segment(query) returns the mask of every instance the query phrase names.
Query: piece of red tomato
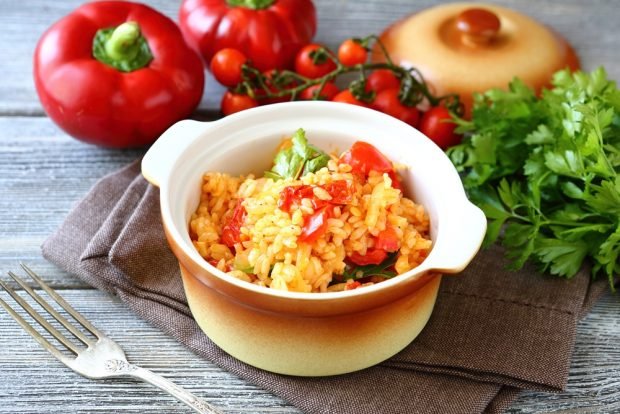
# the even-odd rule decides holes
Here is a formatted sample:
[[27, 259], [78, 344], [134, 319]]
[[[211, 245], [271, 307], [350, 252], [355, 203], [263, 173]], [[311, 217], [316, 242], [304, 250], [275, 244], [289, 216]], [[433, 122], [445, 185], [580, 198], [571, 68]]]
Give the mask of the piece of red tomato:
[[395, 76], [394, 72], [388, 69], [379, 69], [374, 71], [370, 74], [366, 80], [366, 91], [374, 91], [377, 93], [387, 89], [400, 88], [400, 80]]
[[313, 243], [327, 231], [328, 224], [328, 220], [331, 216], [332, 208], [329, 204], [317, 210], [312, 214], [305, 217], [301, 233], [298, 239], [300, 242]]
[[370, 171], [376, 171], [381, 173], [394, 171], [392, 164], [375, 146], [363, 141], [357, 141], [340, 157], [340, 161], [350, 165], [353, 172], [360, 173], [367, 177]]
[[419, 110], [413, 106], [408, 106], [402, 103], [399, 98], [399, 88], [390, 88], [378, 92], [372, 104], [373, 108], [396, 118], [412, 126], [417, 127], [420, 117]]
[[403, 189], [402, 181], [400, 175], [394, 170], [388, 172], [387, 173], [390, 178], [392, 182], [392, 188], [394, 188], [402, 191]]
[[[208, 260], [208, 263], [217, 268], [219, 263], [219, 261], [214, 259], [210, 259], [212, 260]], [[230, 264], [229, 265], [228, 263], [225, 267], [225, 271], [228, 272], [234, 269], [233, 268]]]
[[295, 58], [295, 71], [302, 76], [313, 79], [319, 78], [333, 71], [336, 67], [335, 62], [330, 58], [326, 56], [324, 60], [319, 63], [315, 63], [314, 54], [320, 49], [325, 47], [318, 44], [309, 44], [300, 49]]
[[[301, 204], [301, 200], [305, 198], [310, 200], [315, 210], [323, 207], [327, 204], [342, 205], [350, 203], [353, 198], [353, 187], [345, 180], [337, 180], [330, 183], [320, 186], [302, 185], [285, 187], [280, 193], [277, 205], [280, 210], [290, 213], [292, 209], [297, 207]], [[314, 195], [313, 187], [318, 187], [323, 189], [331, 196], [331, 200], [321, 200]]]
[[[313, 187], [309, 185], [300, 185], [296, 186], [290, 186], [286, 187], [280, 192], [280, 196], [277, 203], [278, 208], [283, 211], [290, 213], [293, 207], [298, 207], [302, 199], [306, 198], [314, 201], [315, 197], [313, 191]], [[316, 209], [318, 206], [313, 201], [313, 207]]]
[[357, 140], [349, 150], [342, 154], [339, 161], [348, 164], [352, 166], [352, 172], [361, 174], [366, 177], [372, 170], [381, 173], [387, 173], [392, 181], [392, 187], [399, 190], [403, 190], [401, 179], [397, 172], [394, 169], [392, 164], [387, 157], [380, 152], [377, 148], [366, 142]]
[[385, 230], [381, 231], [378, 235], [375, 242], [375, 248], [383, 250], [387, 252], [394, 252], [400, 249], [400, 243], [396, 231], [394, 227], [388, 226]]
[[455, 133], [456, 124], [453, 122], [451, 114], [447, 108], [441, 106], [437, 106], [429, 109], [422, 117], [420, 125], [420, 131], [434, 142], [441, 148], [445, 150], [450, 146], [457, 145], [462, 139], [461, 135]]
[[222, 233], [221, 238], [222, 242], [228, 247], [233, 248], [235, 244], [241, 242], [241, 234], [240, 230], [244, 222], [247, 213], [243, 205], [242, 206], [243, 199], [238, 199], [237, 203], [230, 218], [224, 225], [222, 229]]
[[358, 288], [362, 286], [361, 282], [357, 281], [352, 281], [354, 282], [346, 283], [344, 289], [345, 290], [353, 290]]
[[352, 186], [348, 181], [344, 180], [336, 180], [332, 182], [321, 186], [321, 188], [325, 189], [332, 198], [328, 201], [333, 204], [345, 205], [351, 203], [353, 198], [354, 190]]
[[357, 265], [362, 266], [372, 264], [379, 264], [383, 262], [387, 257], [387, 253], [385, 250], [374, 248], [376, 249], [368, 249], [365, 255], [361, 255], [359, 252], [354, 252], [347, 258], [352, 262]]

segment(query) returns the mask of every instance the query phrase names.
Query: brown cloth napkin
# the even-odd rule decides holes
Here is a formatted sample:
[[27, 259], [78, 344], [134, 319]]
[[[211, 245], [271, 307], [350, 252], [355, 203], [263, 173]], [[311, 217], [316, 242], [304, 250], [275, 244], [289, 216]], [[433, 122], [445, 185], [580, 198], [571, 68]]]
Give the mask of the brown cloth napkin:
[[606, 288], [606, 281], [591, 283], [586, 270], [570, 280], [535, 275], [535, 270], [527, 266], [520, 272], [507, 271], [501, 250], [497, 248], [482, 251], [461, 275], [444, 277], [434, 312], [428, 324], [416, 340], [396, 356], [377, 366], [350, 374], [319, 378], [303, 378], [274, 374], [254, 368], [236, 360], [214, 345], [200, 330], [193, 320], [185, 299], [177, 261], [169, 249], [161, 226], [158, 189], [148, 184], [140, 175], [139, 162], [135, 163], [102, 179], [75, 208], [57, 231], [44, 242], [42, 248], [44, 257], [67, 271], [75, 274], [94, 286], [117, 295], [141, 317], [149, 321], [197, 353], [225, 369], [279, 396], [308, 413], [368, 414], [385, 413], [501, 413], [522, 389], [558, 391], [565, 387], [577, 323]]

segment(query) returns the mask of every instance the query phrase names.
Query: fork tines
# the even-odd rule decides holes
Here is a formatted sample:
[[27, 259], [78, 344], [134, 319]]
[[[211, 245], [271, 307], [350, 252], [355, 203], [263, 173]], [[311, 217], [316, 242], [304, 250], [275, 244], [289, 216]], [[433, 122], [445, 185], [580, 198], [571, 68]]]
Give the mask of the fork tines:
[[[38, 323], [57, 340], [76, 356], [80, 349], [62, 333], [52, 325], [24, 299], [1, 279], [0, 286]], [[44, 309], [76, 338], [88, 347], [96, 342], [79, 330], [63, 316], [13, 272], [9, 271], [8, 275]], [[51, 288], [33, 271], [24, 264], [19, 263], [26, 272], [55, 302], [88, 331], [98, 338], [103, 335]], [[6, 302], [0, 298], [0, 305], [31, 335], [46, 349], [61, 360], [67, 358]]]

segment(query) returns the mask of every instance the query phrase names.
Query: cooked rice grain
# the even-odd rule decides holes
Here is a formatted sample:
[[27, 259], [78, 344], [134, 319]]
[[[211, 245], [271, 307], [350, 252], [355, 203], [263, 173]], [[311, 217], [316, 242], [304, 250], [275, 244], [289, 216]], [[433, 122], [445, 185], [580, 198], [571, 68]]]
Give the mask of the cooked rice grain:
[[[402, 196], [401, 192], [393, 187], [389, 175], [371, 172], [366, 182], [351, 173], [351, 166], [331, 159], [325, 168], [296, 180], [288, 179], [276, 181], [268, 178], [234, 177], [216, 172], [204, 173], [200, 205], [190, 219], [190, 233], [196, 249], [204, 258], [232, 276], [248, 282], [277, 289], [304, 292], [324, 292], [330, 290], [330, 282], [345, 270], [345, 257], [355, 252], [363, 255], [374, 246], [374, 237], [388, 226], [393, 226], [401, 242], [401, 246], [395, 266], [397, 273], [401, 274], [420, 264], [430, 252], [429, 220], [423, 207]], [[345, 179], [355, 190], [351, 204], [335, 207], [333, 216], [327, 220], [327, 232], [312, 244], [298, 242], [306, 215], [315, 212], [311, 200], [303, 199], [300, 206], [290, 214], [277, 208], [280, 193], [285, 187], [299, 185], [323, 185]], [[230, 218], [240, 198], [247, 214], [240, 231], [244, 240], [231, 249], [221, 242], [222, 227]], [[321, 200], [331, 200], [330, 194], [322, 188], [313, 187], [314, 196]]]

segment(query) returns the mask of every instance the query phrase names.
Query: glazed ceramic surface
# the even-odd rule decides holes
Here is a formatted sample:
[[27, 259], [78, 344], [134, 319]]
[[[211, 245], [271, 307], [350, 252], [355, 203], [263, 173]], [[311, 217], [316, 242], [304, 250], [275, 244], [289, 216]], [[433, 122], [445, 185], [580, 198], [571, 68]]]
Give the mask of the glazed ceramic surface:
[[[213, 341], [230, 354], [252, 365], [271, 371], [295, 375], [329, 375], [353, 371], [378, 363], [399, 351], [416, 337], [430, 316], [439, 284], [440, 274], [461, 272], [478, 250], [486, 228], [486, 221], [482, 212], [467, 200], [458, 175], [445, 154], [427, 138], [415, 129], [391, 117], [376, 111], [351, 105], [327, 102], [291, 102], [265, 106], [241, 112], [211, 123], [181, 121], [169, 129], [152, 147], [143, 159], [142, 172], [150, 182], [160, 187], [162, 218], [169, 244], [180, 262], [188, 301], [198, 324]], [[203, 260], [191, 244], [187, 223], [199, 203], [202, 174], [210, 170], [238, 175], [252, 173], [260, 175], [269, 168], [278, 144], [300, 127], [304, 129], [310, 142], [329, 152], [345, 151], [356, 140], [367, 141], [377, 147], [394, 162], [407, 166], [401, 173], [406, 194], [426, 208], [431, 220], [432, 251], [421, 265], [402, 275], [376, 285], [343, 292], [313, 293], [286, 292], [258, 286], [228, 276]], [[349, 346], [355, 346], [359, 355], [354, 358], [317, 358], [321, 355], [340, 355]], [[307, 354], [300, 354], [300, 346], [313, 351]]]
[[[457, 2], [430, 7], [405, 18], [392, 25], [381, 34], [381, 39], [392, 60], [401, 66], [418, 68], [437, 96], [453, 93], [457, 93], [469, 114], [473, 103], [473, 94], [483, 92], [493, 88], [505, 88], [516, 77], [520, 78], [525, 84], [537, 90], [550, 85], [553, 72], [568, 67], [576, 71], [580, 66], [579, 60], [569, 43], [553, 30], [527, 15], [512, 9], [493, 4], [464, 2]], [[493, 28], [488, 27], [488, 17], [465, 18], [465, 11], [482, 10], [497, 19], [497, 26]], [[383, 55], [376, 47], [372, 59], [383, 60]]]

